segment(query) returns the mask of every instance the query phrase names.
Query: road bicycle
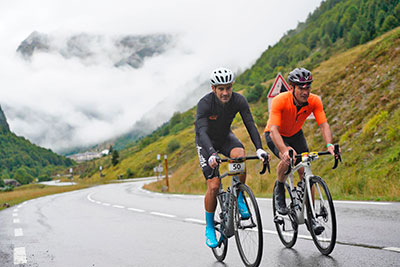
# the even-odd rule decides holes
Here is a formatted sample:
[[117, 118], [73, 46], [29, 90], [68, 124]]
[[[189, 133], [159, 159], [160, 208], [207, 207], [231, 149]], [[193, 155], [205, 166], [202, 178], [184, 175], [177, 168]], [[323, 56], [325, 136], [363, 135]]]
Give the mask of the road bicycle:
[[[285, 175], [289, 175], [285, 185], [285, 199], [289, 200], [287, 204], [288, 214], [284, 215], [278, 213], [275, 206], [275, 201], [273, 201], [273, 211], [274, 221], [280, 240], [286, 247], [290, 248], [294, 246], [296, 242], [298, 233], [298, 226], [305, 223], [309, 232], [310, 232], [315, 245], [323, 255], [328, 255], [333, 251], [336, 241], [337, 228], [335, 211], [333, 201], [327, 185], [321, 177], [313, 175], [311, 168], [311, 162], [318, 159], [322, 155], [331, 155], [328, 151], [320, 152], [306, 152], [294, 157], [301, 160], [298, 164], [294, 166], [293, 159], [293, 150], [289, 150], [289, 155], [291, 159], [289, 167]], [[294, 174], [304, 166], [304, 175], [303, 179], [299, 181], [297, 187], [294, 186]], [[339, 145], [335, 143], [335, 162], [332, 169], [336, 169], [338, 163], [341, 159], [339, 149]], [[312, 226], [313, 220], [317, 220], [317, 222], [323, 226], [323, 232], [321, 228], [315, 230]], [[307, 219], [305, 219], [304, 211], [306, 208]], [[276, 198], [274, 193], [273, 199]]]
[[[219, 177], [222, 179], [227, 176], [232, 176], [232, 182], [225, 192], [221, 183], [217, 196], [218, 204], [215, 213], [214, 221], [218, 243], [217, 247], [212, 249], [214, 255], [218, 261], [222, 262], [226, 257], [228, 245], [228, 239], [234, 235], [240, 256], [246, 266], [259, 266], [261, 261], [263, 246], [263, 234], [262, 223], [258, 205], [255, 197], [252, 191], [247, 185], [240, 182], [238, 175], [244, 173], [245, 169], [245, 161], [259, 158], [255, 156], [220, 159], [218, 163], [229, 162], [228, 171]], [[250, 217], [244, 219], [240, 214], [238, 206], [238, 197], [241, 192], [244, 202], [248, 209]], [[260, 174], [264, 174], [267, 168], [270, 173], [270, 168], [268, 158], [264, 156], [264, 164]]]

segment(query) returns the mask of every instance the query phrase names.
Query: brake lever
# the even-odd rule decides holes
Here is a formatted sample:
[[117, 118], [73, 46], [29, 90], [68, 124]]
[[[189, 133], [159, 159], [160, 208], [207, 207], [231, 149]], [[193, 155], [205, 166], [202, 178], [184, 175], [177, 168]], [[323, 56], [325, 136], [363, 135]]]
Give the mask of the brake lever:
[[289, 151], [290, 163], [288, 169], [284, 174], [284, 175], [288, 175], [291, 171], [293, 163], [293, 151], [291, 148]]
[[212, 173], [207, 177], [210, 179], [214, 177], [215, 177], [216, 171], [219, 167], [220, 163], [222, 162], [221, 158], [217, 157], [216, 160], [218, 164], [213, 170], [212, 168]]
[[338, 165], [339, 161], [342, 162], [341, 156], [339, 150], [339, 144], [335, 144], [334, 146], [335, 162], [333, 167], [332, 168], [332, 169], [336, 169]]
[[270, 166], [268, 158], [268, 155], [265, 155], [263, 156], [264, 160], [263, 164], [263, 168], [260, 172], [260, 174], [264, 174], [267, 168], [269, 173], [270, 173]]

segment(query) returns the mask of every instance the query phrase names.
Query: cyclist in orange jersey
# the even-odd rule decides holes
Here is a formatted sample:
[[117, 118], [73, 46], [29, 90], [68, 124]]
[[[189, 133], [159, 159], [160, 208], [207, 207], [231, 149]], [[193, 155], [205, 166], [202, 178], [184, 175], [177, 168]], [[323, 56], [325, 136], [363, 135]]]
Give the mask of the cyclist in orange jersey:
[[[286, 206], [284, 185], [286, 178], [284, 174], [288, 168], [290, 160], [288, 151], [292, 148], [295, 152], [294, 155], [308, 151], [308, 146], [302, 130], [302, 126], [309, 115], [313, 113], [320, 128], [329, 152], [334, 156], [334, 147], [332, 144], [332, 134], [324, 112], [321, 100], [317, 95], [310, 93], [313, 79], [311, 72], [303, 68], [295, 68], [288, 76], [290, 91], [282, 93], [275, 97], [272, 102], [269, 119], [264, 131], [267, 144], [273, 153], [281, 160], [278, 165], [277, 170], [277, 179], [275, 189], [275, 203], [278, 213], [285, 215], [288, 211]], [[321, 232], [325, 229], [318, 222], [314, 221], [312, 223], [313, 227], [316, 232]], [[298, 172], [301, 180], [305, 170], [302, 167]]]

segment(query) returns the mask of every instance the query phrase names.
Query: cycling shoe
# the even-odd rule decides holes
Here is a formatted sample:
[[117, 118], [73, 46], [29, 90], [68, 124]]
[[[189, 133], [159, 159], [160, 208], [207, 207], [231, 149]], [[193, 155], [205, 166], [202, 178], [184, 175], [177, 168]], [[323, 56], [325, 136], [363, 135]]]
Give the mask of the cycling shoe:
[[216, 238], [216, 236], [215, 229], [210, 227], [206, 227], [206, 233], [205, 231], [206, 241], [206, 245], [211, 248], [216, 248], [218, 246], [218, 242]]

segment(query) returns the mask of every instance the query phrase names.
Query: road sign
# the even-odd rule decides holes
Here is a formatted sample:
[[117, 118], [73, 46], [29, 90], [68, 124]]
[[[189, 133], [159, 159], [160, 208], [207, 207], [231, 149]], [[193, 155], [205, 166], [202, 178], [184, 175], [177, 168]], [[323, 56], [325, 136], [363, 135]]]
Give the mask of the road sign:
[[290, 89], [289, 85], [287, 83], [283, 77], [281, 73], [278, 73], [273, 85], [269, 91], [268, 93], [268, 97], [269, 99], [274, 97], [279, 94], [283, 92], [289, 91]]
[[289, 85], [287, 83], [283, 77], [281, 73], [278, 73], [277, 77], [276, 77], [274, 82], [271, 88], [268, 93], [268, 111], [270, 111], [272, 100], [273, 98], [283, 92], [289, 91], [290, 89]]

